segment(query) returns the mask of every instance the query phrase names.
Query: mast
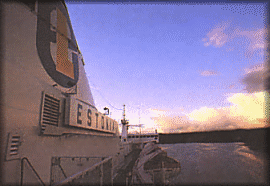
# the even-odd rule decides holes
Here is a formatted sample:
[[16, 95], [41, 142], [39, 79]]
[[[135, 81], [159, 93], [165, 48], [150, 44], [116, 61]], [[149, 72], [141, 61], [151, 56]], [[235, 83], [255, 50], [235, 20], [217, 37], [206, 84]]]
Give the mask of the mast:
[[125, 103], [123, 106], [123, 119], [121, 120], [122, 126], [122, 136], [121, 140], [122, 142], [126, 142], [127, 141], [128, 131], [128, 123], [129, 123], [127, 119], [126, 121], [125, 115], [126, 117], [125, 112]]

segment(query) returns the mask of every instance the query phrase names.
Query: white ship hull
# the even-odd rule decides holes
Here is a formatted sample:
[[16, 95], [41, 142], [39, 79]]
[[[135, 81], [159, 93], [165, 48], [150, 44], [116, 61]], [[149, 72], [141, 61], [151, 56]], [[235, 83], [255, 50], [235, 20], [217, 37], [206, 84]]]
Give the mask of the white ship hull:
[[[1, 105], [2, 117], [2, 141], [1, 145], [2, 179], [4, 185], [38, 185], [42, 184], [49, 185], [64, 180], [74, 174], [84, 170], [107, 158], [111, 157], [110, 172], [116, 161], [117, 154], [120, 150], [117, 122], [108, 117], [96, 109], [85, 72], [83, 59], [78, 48], [65, 5], [59, 1], [52, 4], [37, 3], [29, 4], [12, 2], [2, 3], [1, 23], [2, 33], [1, 42], [3, 51], [2, 56], [2, 71], [3, 83], [1, 87], [2, 100]], [[108, 178], [112, 181], [112, 175]]]

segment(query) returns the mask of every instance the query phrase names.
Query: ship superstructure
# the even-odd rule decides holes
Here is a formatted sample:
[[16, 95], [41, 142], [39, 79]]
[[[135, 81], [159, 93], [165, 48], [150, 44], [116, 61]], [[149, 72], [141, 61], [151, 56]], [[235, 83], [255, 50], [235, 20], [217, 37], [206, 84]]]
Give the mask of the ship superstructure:
[[[1, 108], [3, 116], [2, 120], [3, 128], [1, 149], [2, 153], [2, 176], [4, 184], [15, 185], [39, 185], [60, 184], [64, 181], [70, 179], [72, 175], [85, 171], [84, 173], [98, 174], [97, 179], [90, 183], [108, 183], [112, 181], [112, 167], [115, 157], [119, 151], [118, 123], [96, 109], [84, 68], [85, 63], [76, 41], [66, 6], [64, 2], [42, 3], [35, 2], [29, 3], [23, 3], [15, 2], [2, 3], [2, 10], [1, 14], [2, 22], [2, 35], [1, 42], [3, 51], [2, 55], [3, 83], [1, 87], [2, 99]], [[73, 181], [78, 178], [72, 177]]]

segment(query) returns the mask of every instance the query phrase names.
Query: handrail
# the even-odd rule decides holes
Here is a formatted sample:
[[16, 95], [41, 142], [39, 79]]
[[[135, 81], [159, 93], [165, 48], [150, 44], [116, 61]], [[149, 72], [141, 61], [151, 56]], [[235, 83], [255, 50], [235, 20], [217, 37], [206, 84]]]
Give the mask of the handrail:
[[23, 184], [23, 163], [25, 159], [30, 166], [38, 178], [42, 184], [43, 185], [45, 186], [44, 182], [43, 182], [34, 168], [30, 162], [27, 157], [25, 157], [21, 159], [21, 184], [20, 185], [22, 186]]
[[59, 182], [57, 182], [51, 185], [52, 186], [59, 186], [67, 184], [75, 178], [83, 175], [87, 173], [86, 172], [94, 170], [94, 169], [100, 165], [101, 165], [110, 160], [111, 159], [113, 158], [111, 157], [109, 157], [97, 163], [92, 166], [91, 167], [79, 172], [74, 174], [63, 180]]

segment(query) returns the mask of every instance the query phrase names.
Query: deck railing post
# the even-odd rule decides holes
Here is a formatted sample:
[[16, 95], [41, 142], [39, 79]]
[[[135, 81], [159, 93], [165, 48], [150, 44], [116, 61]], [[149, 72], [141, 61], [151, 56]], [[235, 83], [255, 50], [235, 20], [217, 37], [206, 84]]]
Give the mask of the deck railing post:
[[163, 183], [161, 184], [165, 185], [165, 175], [164, 162], [162, 160], [162, 181]]
[[126, 186], [128, 186], [128, 177], [126, 177]]
[[100, 166], [100, 186], [104, 185], [103, 184], [103, 164], [104, 164], [103, 162]]
[[154, 170], [152, 170], [152, 176], [154, 177], [152, 177], [154, 185], [155, 185], [155, 181]]
[[23, 172], [24, 160], [27, 161], [28, 164], [37, 177], [41, 183], [41, 184], [45, 186], [44, 182], [42, 180], [36, 171], [33, 166], [30, 162], [27, 157], [23, 157], [21, 160], [21, 181], [20, 185], [22, 186], [23, 184], [23, 175], [24, 177]]

